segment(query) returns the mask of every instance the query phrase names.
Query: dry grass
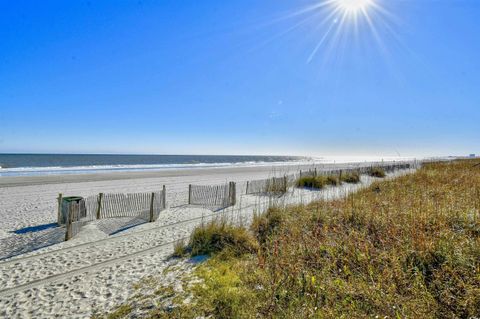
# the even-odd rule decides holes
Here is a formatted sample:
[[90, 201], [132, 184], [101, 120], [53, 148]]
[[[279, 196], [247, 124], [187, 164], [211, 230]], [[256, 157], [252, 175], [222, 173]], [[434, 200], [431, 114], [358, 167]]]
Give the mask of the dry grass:
[[331, 175], [326, 176], [304, 177], [299, 178], [296, 183], [296, 186], [302, 188], [321, 189], [328, 185], [335, 186], [339, 186], [342, 182], [342, 180], [337, 176]]
[[246, 253], [252, 253], [257, 251], [258, 247], [256, 240], [245, 228], [233, 225], [222, 219], [205, 223], [195, 228], [191, 236], [188, 244], [184, 251], [188, 251], [192, 256], [203, 255], [212, 255], [227, 250], [235, 256], [240, 256]]
[[374, 167], [370, 170], [369, 175], [373, 177], [382, 178], [386, 177], [386, 174], [384, 169], [380, 167]]
[[360, 182], [360, 174], [357, 172], [349, 172], [351, 173], [346, 173], [342, 174], [341, 179], [342, 182], [350, 183], [351, 184], [355, 184]]
[[272, 210], [256, 218], [251, 229], [258, 240], [259, 250], [227, 258], [214, 257], [197, 269], [197, 275], [204, 280], [192, 290], [194, 297], [192, 304], [178, 307], [167, 316], [177, 318], [200, 316], [220, 318], [369, 318], [378, 316], [384, 318], [467, 318], [480, 315], [480, 169], [474, 166], [478, 161], [430, 164], [415, 173], [392, 180], [378, 182], [370, 187], [343, 199], [331, 202], [317, 202], [307, 206]]
[[316, 177], [302, 177], [297, 180], [296, 185], [298, 187], [304, 188], [321, 189], [325, 187], [327, 185], [326, 180], [323, 176], [318, 176]]

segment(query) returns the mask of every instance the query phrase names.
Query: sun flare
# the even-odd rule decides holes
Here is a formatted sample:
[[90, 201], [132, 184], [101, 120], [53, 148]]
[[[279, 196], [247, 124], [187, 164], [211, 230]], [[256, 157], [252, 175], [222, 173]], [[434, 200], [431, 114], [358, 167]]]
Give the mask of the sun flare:
[[307, 63], [311, 63], [316, 57], [321, 57], [323, 67], [334, 61], [339, 62], [344, 54], [353, 47], [357, 49], [375, 46], [383, 56], [388, 57], [388, 49], [381, 38], [386, 35], [398, 40], [395, 29], [399, 24], [397, 17], [388, 10], [387, 0], [312, 0], [311, 4], [292, 12], [279, 21], [293, 19], [298, 20], [284, 34], [296, 29], [311, 26], [312, 33], [319, 38], [307, 58]]
[[335, 4], [339, 7], [338, 8], [348, 13], [356, 14], [356, 13], [367, 10], [368, 8], [369, 7], [373, 5], [374, 0], [335, 0]]

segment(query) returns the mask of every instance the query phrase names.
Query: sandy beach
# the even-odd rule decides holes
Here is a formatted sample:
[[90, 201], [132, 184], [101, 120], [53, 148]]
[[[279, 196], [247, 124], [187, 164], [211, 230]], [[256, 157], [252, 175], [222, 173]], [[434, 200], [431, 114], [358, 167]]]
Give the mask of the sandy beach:
[[[71, 318], [87, 318], [97, 311], [106, 311], [123, 302], [135, 292], [134, 285], [143, 278], [151, 276], [161, 279], [163, 269], [178, 261], [169, 259], [175, 241], [188, 237], [193, 228], [201, 222], [214, 218], [227, 217], [234, 221], [248, 222], [255, 211], [266, 209], [273, 200], [265, 196], [243, 195], [246, 181], [293, 173], [309, 167], [285, 166], [281, 167], [244, 167], [147, 172], [23, 177], [0, 177], [0, 254], [3, 259], [0, 263], [0, 316], [11, 318], [67, 316]], [[167, 187], [167, 208], [153, 224], [131, 218], [106, 219], [92, 222], [70, 241], [64, 242], [64, 231], [56, 225], [57, 207], [57, 194], [88, 196], [101, 192], [124, 193], [157, 191], [164, 185]], [[187, 205], [188, 184], [208, 185], [219, 184], [235, 180], [238, 189], [236, 205], [219, 211]], [[280, 205], [307, 203], [320, 198], [335, 198], [369, 185], [375, 178], [362, 176], [360, 184], [347, 184], [318, 191], [291, 188], [286, 195], [274, 199]], [[410, 172], [406, 170], [393, 173], [389, 178]], [[324, 169], [331, 169], [335, 165], [330, 165]]]

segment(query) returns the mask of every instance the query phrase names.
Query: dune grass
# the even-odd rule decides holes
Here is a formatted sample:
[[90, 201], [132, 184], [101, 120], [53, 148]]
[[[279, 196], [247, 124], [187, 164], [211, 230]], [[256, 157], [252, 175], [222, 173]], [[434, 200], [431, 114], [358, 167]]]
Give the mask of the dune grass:
[[301, 188], [322, 189], [328, 185], [332, 186], [336, 186], [340, 185], [344, 182], [348, 183], [355, 184], [360, 182], [360, 174], [356, 172], [348, 172], [350, 173], [345, 173], [337, 175], [332, 175], [322, 176], [324, 175], [316, 176], [301, 177], [296, 181], [296, 186]]
[[232, 254], [236, 256], [240, 256], [246, 253], [254, 253], [258, 248], [257, 242], [253, 236], [243, 227], [235, 226], [225, 220], [220, 218], [203, 224], [195, 228], [188, 243], [185, 247], [182, 241], [174, 247], [174, 255], [181, 256], [188, 254], [192, 256], [205, 255], [212, 255], [227, 250]]
[[384, 169], [380, 167], [374, 167], [370, 170], [369, 175], [373, 177], [382, 178], [386, 177], [386, 173]]
[[378, 182], [366, 189], [340, 200], [329, 202], [317, 202], [307, 206], [271, 210], [255, 219], [251, 229], [258, 241], [259, 249], [229, 258], [213, 258], [198, 268], [197, 275], [204, 281], [194, 289], [194, 307], [185, 305], [176, 308], [171, 317], [183, 318], [185, 313], [216, 318], [297, 318], [318, 317], [322, 318], [351, 317], [359, 318], [374, 317], [405, 318], [466, 318], [479, 315], [480, 309], [480, 168], [472, 166], [479, 161], [460, 161], [453, 163], [430, 164], [415, 173], [392, 180]]
[[296, 183], [296, 186], [302, 188], [321, 189], [328, 185], [335, 186], [342, 184], [343, 180], [344, 179], [337, 176], [333, 175], [330, 175], [326, 176], [304, 177], [299, 178]]
[[355, 184], [360, 182], [360, 174], [357, 172], [348, 172], [350, 173], [345, 173], [341, 175], [341, 181], [346, 183]]
[[[213, 257], [197, 268], [194, 274], [202, 280], [188, 291], [189, 303], [179, 302], [178, 306], [168, 310], [156, 309], [152, 318], [188, 318], [197, 317], [220, 318], [460, 318], [478, 317], [480, 313], [480, 171], [479, 160], [429, 164], [412, 174], [391, 180], [379, 181], [367, 188], [336, 201], [319, 201], [306, 206], [275, 208], [255, 217], [250, 229], [215, 222], [211, 225], [206, 224], [194, 233], [190, 242], [196, 253], [207, 252]], [[220, 234], [228, 239], [217, 240], [215, 234]], [[232, 234], [243, 239], [231, 239]]]
[[321, 189], [325, 187], [327, 185], [326, 180], [323, 176], [318, 176], [316, 177], [301, 177], [297, 180], [296, 185], [297, 187], [304, 188]]

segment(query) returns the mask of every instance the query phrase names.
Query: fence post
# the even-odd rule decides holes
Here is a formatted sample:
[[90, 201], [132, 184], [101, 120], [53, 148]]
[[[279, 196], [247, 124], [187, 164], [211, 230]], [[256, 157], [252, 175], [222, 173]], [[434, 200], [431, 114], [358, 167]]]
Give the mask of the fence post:
[[188, 199], [188, 203], [190, 206], [191, 202], [191, 198], [192, 186], [193, 185], [189, 184]]
[[166, 207], [166, 189], [165, 185], [163, 185], [162, 194], [162, 199], [163, 203], [162, 208], [165, 209]]
[[103, 193], [99, 193], [98, 201], [98, 205], [96, 215], [97, 219], [100, 219], [101, 213], [101, 207], [102, 203]]
[[317, 177], [317, 168], [315, 168], [314, 171], [314, 177]]
[[234, 182], [230, 182], [230, 203], [231, 205], [229, 206], [234, 206], [236, 203], [236, 183]]
[[247, 181], [246, 184], [246, 190], [245, 194], [248, 194], [249, 181]]
[[62, 204], [63, 194], [61, 193], [60, 192], [57, 199], [58, 201], [58, 210], [57, 221], [58, 225], [60, 225], [64, 223], [63, 217], [62, 214]]
[[66, 223], [66, 230], [65, 241], [67, 241], [71, 239], [72, 237], [72, 229], [73, 211], [73, 204], [71, 201], [68, 206], [69, 207], [68, 211], [68, 215]]
[[155, 193], [153, 192], [151, 193], [150, 210], [150, 222], [154, 222], [154, 199]]
[[287, 177], [288, 176], [284, 175], [284, 192], [286, 193], [288, 188], [287, 183]]

